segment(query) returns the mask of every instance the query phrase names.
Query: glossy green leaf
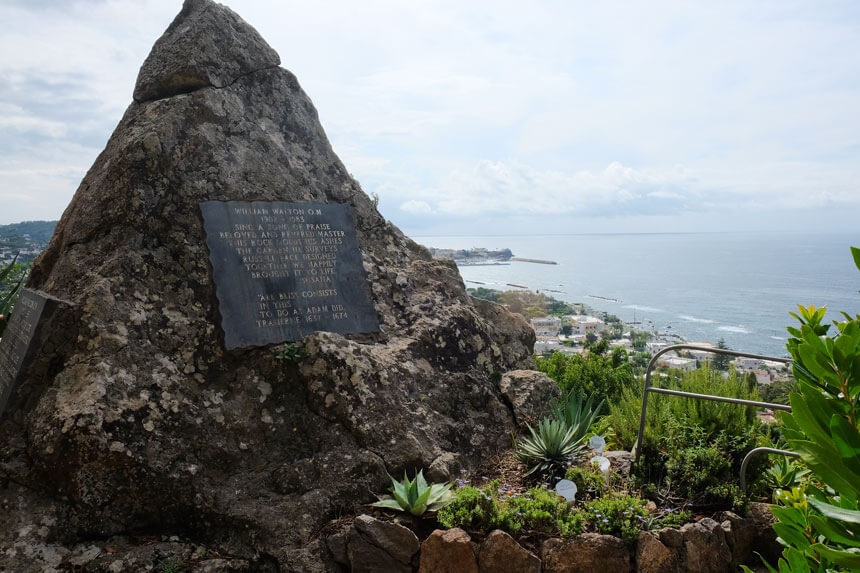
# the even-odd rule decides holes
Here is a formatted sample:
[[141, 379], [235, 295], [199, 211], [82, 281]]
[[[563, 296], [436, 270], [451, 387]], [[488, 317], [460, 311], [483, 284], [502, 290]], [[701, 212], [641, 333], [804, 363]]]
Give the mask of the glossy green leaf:
[[815, 530], [826, 537], [828, 541], [856, 547], [860, 547], [860, 540], [849, 530], [839, 523], [832, 520], [822, 519], [821, 517], [813, 515], [810, 520]]
[[829, 417], [820, 423], [814, 414], [807, 399], [808, 392], [804, 394], [794, 393], [790, 394], [790, 399], [792, 410], [791, 414], [797, 424], [810, 440], [820, 444], [829, 442], [830, 436], [824, 430], [829, 422]]
[[371, 506], [375, 507], [390, 508], [388, 509], [402, 510], [403, 508], [399, 502], [395, 499], [387, 498], [385, 499], [381, 499], [371, 504]]
[[799, 529], [793, 524], [781, 522], [776, 522], [772, 526], [778, 537], [782, 539], [787, 546], [798, 548], [804, 550], [811, 545], [806, 537], [801, 529]]
[[[780, 571], [786, 573], [811, 573], [811, 569], [805, 556], [801, 552], [796, 549], [790, 547], [783, 551], [783, 555], [787, 561], [780, 560]], [[784, 562], [786, 566], [785, 570], [783, 566]]]
[[775, 506], [771, 506], [771, 510], [773, 514], [780, 522], [797, 524], [802, 530], [806, 525], [804, 515], [800, 510], [789, 507]]
[[813, 499], [809, 499], [809, 503], [825, 516], [841, 521], [856, 524], [860, 524], [860, 511], [856, 510], [848, 509], [836, 506]]
[[857, 500], [856, 488], [855, 484], [860, 484], [860, 477], [849, 470], [841, 461], [835, 449], [831, 444], [829, 449], [808, 441], [793, 441], [791, 445], [802, 457], [807, 466], [816, 474], [818, 478], [844, 496], [853, 500]]
[[828, 560], [837, 565], [848, 568], [849, 570], [856, 571], [860, 570], [860, 554], [851, 552], [834, 549], [822, 544], [818, 543], [811, 546], [811, 549], [815, 551]]
[[[856, 474], [860, 475], [860, 432], [844, 418], [834, 416], [830, 425], [834, 445], [839, 453], [844, 464]], [[858, 493], [860, 495], [860, 483], [856, 484]]]
[[860, 269], [860, 249], [852, 246], [850, 248], [853, 259], [858, 269]]

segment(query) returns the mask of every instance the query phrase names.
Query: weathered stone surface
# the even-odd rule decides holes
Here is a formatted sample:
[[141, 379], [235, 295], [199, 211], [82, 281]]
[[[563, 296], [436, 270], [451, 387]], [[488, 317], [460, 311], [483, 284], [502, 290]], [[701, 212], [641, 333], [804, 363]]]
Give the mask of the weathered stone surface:
[[672, 573], [678, 570], [678, 561], [674, 552], [665, 546], [654, 533], [643, 531], [638, 534], [636, 546], [635, 560], [637, 573]]
[[[207, 0], [189, 0], [143, 66], [135, 98], [65, 212], [48, 249], [36, 261], [27, 286], [72, 304], [49, 347], [45, 344], [0, 422], [0, 479], [22, 485], [29, 493], [10, 521], [23, 524], [33, 518], [32, 506], [47, 503], [46, 512], [67, 514], [47, 531], [61, 548], [137, 533], [178, 535], [256, 565], [267, 559], [282, 570], [307, 569], [312, 559], [332, 560], [328, 551], [309, 542], [330, 519], [386, 490], [388, 476], [432, 468], [438, 477], [471, 466], [508, 444], [520, 412], [501, 392], [499, 373], [532, 368], [533, 331], [526, 322], [498, 305], [469, 297], [453, 262], [437, 260], [384, 219], [332, 151], [309, 98], [252, 29], [228, 9]], [[301, 340], [309, 356], [296, 362], [276, 360], [277, 346], [225, 350], [198, 203], [208, 200], [344, 203], [350, 206], [381, 332], [354, 336], [317, 331]], [[0, 569], [20, 570], [21, 561], [0, 553]], [[12, 530], [0, 531], [0, 547], [10, 547], [18, 538]]]
[[726, 541], [732, 553], [732, 567], [737, 568], [740, 564], [748, 562], [753, 556], [753, 543], [755, 536], [755, 528], [752, 519], [743, 518], [733, 512], [725, 511], [716, 516], [716, 521], [720, 522], [721, 527], [725, 534]]
[[396, 523], [378, 520], [369, 515], [359, 515], [353, 525], [354, 530], [371, 543], [390, 555], [397, 561], [408, 564], [419, 549], [420, 545], [418, 538], [410, 529]]
[[512, 406], [517, 416], [517, 424], [524, 427], [527, 422], [536, 426], [540, 419], [549, 413], [550, 406], [559, 396], [559, 386], [544, 373], [531, 370], [516, 370], [503, 373], [500, 384], [500, 389], [504, 397]]
[[141, 67], [134, 91], [134, 101], [144, 102], [189, 92], [205, 87], [225, 88], [243, 76], [265, 69], [277, 67], [280, 63], [279, 55], [260, 37], [258, 33], [237, 15], [225, 7], [206, 0], [186, 0], [181, 12], [154, 46], [152, 52]]
[[543, 564], [543, 572], [548, 573], [589, 573], [597, 571], [609, 571], [623, 573], [632, 571], [631, 556], [627, 547], [621, 539], [612, 536], [593, 533], [587, 533], [568, 540], [550, 539], [544, 542], [541, 549]]
[[521, 546], [508, 534], [500, 530], [493, 530], [479, 546], [478, 555], [478, 572], [483, 573], [541, 573], [541, 562], [539, 558]]
[[730, 571], [732, 558], [731, 552], [726, 542], [723, 530], [717, 522], [709, 518], [703, 518], [699, 522], [686, 524], [680, 530], [684, 540], [684, 549], [685, 557], [684, 570], [693, 573], [722, 573]]
[[478, 568], [471, 538], [466, 532], [458, 528], [446, 530], [435, 530], [421, 545], [419, 573], [478, 573]]
[[616, 472], [625, 477], [629, 475], [632, 466], [633, 458], [632, 454], [630, 452], [621, 450], [603, 452], [603, 456], [610, 460], [610, 466], [611, 470]]
[[753, 545], [756, 551], [762, 555], [769, 563], [775, 564], [781, 555], [784, 548], [777, 540], [777, 536], [771, 525], [777, 521], [768, 504], [757, 502], [751, 502], [748, 509], [747, 516], [753, 523], [754, 535]]
[[683, 542], [684, 540], [683, 535], [678, 529], [670, 528], [664, 528], [657, 532], [660, 542], [672, 549], [677, 553], [680, 553], [683, 549]]

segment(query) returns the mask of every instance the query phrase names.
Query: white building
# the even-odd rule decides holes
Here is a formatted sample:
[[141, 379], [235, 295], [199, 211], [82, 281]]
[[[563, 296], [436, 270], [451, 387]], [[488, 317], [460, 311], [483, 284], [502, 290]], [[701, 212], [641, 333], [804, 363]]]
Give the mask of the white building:
[[584, 335], [591, 334], [598, 334], [605, 329], [605, 325], [604, 321], [596, 317], [588, 315], [568, 315], [565, 317], [571, 324], [571, 330], [572, 334]]
[[547, 316], [549, 317], [535, 318], [531, 318], [531, 324], [537, 337], [557, 337], [561, 330], [561, 319], [553, 316]]
[[685, 371], [697, 370], [697, 362], [694, 358], [672, 357], [668, 357], [665, 355], [660, 357], [658, 362], [658, 366], [665, 366], [671, 368], [679, 369]]

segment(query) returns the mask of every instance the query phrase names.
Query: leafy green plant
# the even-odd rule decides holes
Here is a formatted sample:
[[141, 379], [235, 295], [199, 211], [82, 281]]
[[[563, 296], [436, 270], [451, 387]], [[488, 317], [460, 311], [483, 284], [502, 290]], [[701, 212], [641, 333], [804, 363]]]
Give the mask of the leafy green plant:
[[565, 395], [572, 393], [580, 397], [589, 396], [612, 400], [618, 397], [623, 389], [635, 386], [636, 381], [630, 364], [625, 362], [614, 367], [612, 357], [607, 358], [596, 352], [590, 352], [584, 356], [576, 354], [568, 355], [555, 351], [551, 356], [544, 358], [536, 358], [537, 369], [545, 373], [558, 383], [559, 387]]
[[297, 362], [309, 356], [307, 349], [295, 343], [284, 343], [280, 352], [274, 357], [277, 359], [289, 362]]
[[604, 477], [600, 470], [591, 466], [583, 467], [577, 466], [573, 466], [566, 471], [565, 478], [575, 483], [577, 487], [577, 493], [580, 498], [587, 499], [595, 499], [600, 497], [606, 492], [606, 485]]
[[641, 523], [650, 516], [645, 506], [646, 502], [639, 498], [627, 495], [617, 497], [607, 496], [587, 503], [583, 509], [588, 530], [619, 537], [629, 544], [634, 542], [638, 533], [642, 528]]
[[[800, 323], [800, 328], [789, 327], [790, 338], [786, 345], [794, 360], [793, 370], [800, 391], [790, 394], [791, 413], [781, 412], [779, 416], [785, 427], [784, 434], [790, 448], [799, 453], [803, 462], [811, 472], [810, 479], [815, 482], [779, 495], [773, 511], [778, 520], [773, 527], [786, 548], [778, 563], [779, 571], [809, 571], [860, 570], [860, 418], [860, 315], [853, 317], [843, 313], [844, 321], [834, 323], [838, 332], [833, 338], [827, 335], [831, 325], [822, 324], [826, 309], [800, 306], [798, 314], [791, 313]], [[860, 250], [851, 247], [855, 264], [860, 270]]]
[[[744, 499], [739, 496], [739, 478], [741, 461], [749, 450], [766, 443], [765, 429], [755, 416], [755, 409], [731, 404], [654, 394], [649, 397], [643, 444], [636, 444], [642, 405], [641, 390], [630, 388], [624, 390], [620, 399], [610, 404], [608, 420], [614, 440], [621, 449], [640, 448], [640, 462], [634, 469], [634, 480], [639, 487], [649, 488], [649, 495], [656, 496], [659, 490], [668, 499], [680, 497], [697, 505], [723, 509], [744, 504]], [[731, 366], [727, 375], [713, 369], [707, 361], [701, 369], [687, 373], [671, 372], [663, 387], [700, 394], [711, 394], [753, 400], [759, 400], [756, 388], [750, 388]], [[763, 457], [753, 458], [747, 476], [760, 476], [768, 461]], [[755, 491], [759, 485], [753, 482], [750, 489]]]
[[532, 436], [523, 438], [519, 443], [514, 442], [514, 446], [518, 459], [527, 465], [532, 465], [525, 475], [527, 476], [536, 473], [556, 474], [565, 463], [584, 449], [584, 434], [580, 434], [579, 427], [568, 427], [562, 420], [551, 418], [545, 418], [539, 423], [537, 432], [531, 425], [526, 425]]
[[765, 479], [768, 486], [774, 490], [774, 496], [776, 496], [778, 490], [791, 489], [800, 484], [809, 473], [809, 470], [804, 468], [795, 461], [788, 457], [782, 456], [778, 456], [770, 467], [765, 470]]
[[547, 535], [570, 536], [581, 534], [583, 530], [583, 520], [579, 512], [572, 511], [566, 502], [555, 493], [542, 488], [532, 488], [520, 495], [513, 491], [499, 487], [498, 481], [493, 481], [487, 487], [479, 489], [471, 486], [458, 489], [454, 499], [440, 511], [437, 517], [440, 523], [448, 528], [457, 527], [470, 531], [488, 532], [494, 529], [500, 529], [512, 535], [516, 535], [527, 532], [533, 532]]
[[531, 466], [526, 475], [537, 473], [559, 474], [565, 463], [585, 449], [585, 440], [592, 425], [597, 419], [603, 404], [602, 399], [595, 407], [591, 396], [585, 402], [575, 392], [570, 392], [559, 403], [553, 404], [553, 414], [540, 422], [536, 431], [531, 425], [527, 425], [530, 436], [522, 439], [519, 444], [514, 439], [514, 447], [518, 458], [524, 463]]
[[590, 396], [585, 402], [576, 392], [568, 392], [566, 396], [558, 402], [553, 404], [553, 414], [555, 418], [561, 421], [569, 428], [577, 428], [577, 433], [584, 439], [592, 425], [597, 419], [603, 407], [604, 400], [601, 400], [594, 406], [594, 396]]
[[454, 496], [450, 490], [452, 483], [440, 484], [436, 483], [428, 484], [423, 476], [423, 470], [420, 470], [413, 481], [409, 479], [404, 471], [404, 480], [398, 481], [391, 476], [393, 497], [382, 497], [370, 506], [387, 508], [409, 513], [414, 516], [422, 516], [425, 512], [438, 510], [445, 506]]

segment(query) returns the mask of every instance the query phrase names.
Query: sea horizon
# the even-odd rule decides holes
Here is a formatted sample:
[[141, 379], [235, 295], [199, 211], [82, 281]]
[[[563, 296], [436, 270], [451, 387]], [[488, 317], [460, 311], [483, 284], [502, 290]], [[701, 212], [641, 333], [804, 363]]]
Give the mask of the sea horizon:
[[499, 234], [491, 235], [413, 235], [414, 239], [428, 247], [467, 249], [472, 248], [511, 249], [514, 256], [555, 261], [556, 266], [514, 261], [510, 265], [460, 266], [459, 271], [467, 287], [483, 286], [497, 290], [514, 289], [514, 283], [570, 303], [584, 303], [597, 310], [614, 314], [626, 322], [640, 322], [643, 330], [678, 336], [687, 341], [716, 343], [722, 338], [732, 349], [779, 357], [785, 357], [786, 327], [797, 323], [788, 313], [797, 311], [797, 305], [828, 307], [827, 320], [842, 318], [839, 311], [860, 314], [860, 275], [852, 260], [849, 247], [860, 244], [859, 233], [775, 231], [703, 232]]

